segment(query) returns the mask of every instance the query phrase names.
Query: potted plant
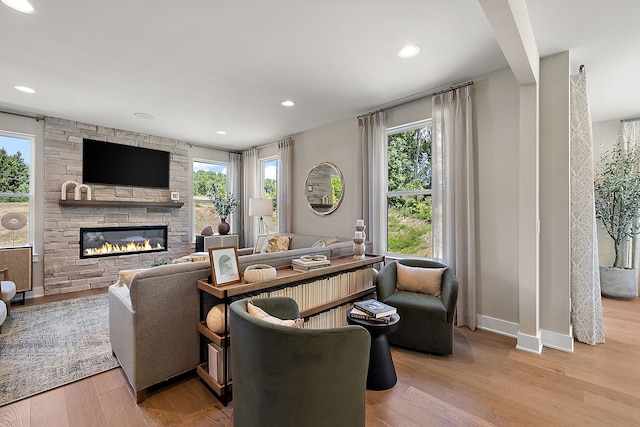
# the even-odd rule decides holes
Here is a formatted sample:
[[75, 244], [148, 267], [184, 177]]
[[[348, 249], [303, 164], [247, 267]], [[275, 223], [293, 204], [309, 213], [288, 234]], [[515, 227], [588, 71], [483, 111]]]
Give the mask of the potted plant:
[[230, 230], [230, 225], [226, 222], [226, 218], [232, 213], [236, 211], [239, 205], [239, 200], [233, 193], [229, 192], [224, 195], [224, 197], [219, 197], [214, 191], [210, 196], [211, 201], [221, 221], [218, 227], [219, 234], [224, 235], [228, 234]]
[[601, 222], [602, 226], [614, 242], [615, 259], [611, 267], [600, 266], [601, 286], [601, 291], [604, 296], [616, 298], [631, 298], [637, 296], [636, 273], [621, 256], [621, 250], [631, 239], [640, 233], [639, 219], [640, 209], [640, 150], [635, 147], [627, 147], [624, 142], [619, 142], [613, 149], [603, 154], [594, 184], [596, 218]]

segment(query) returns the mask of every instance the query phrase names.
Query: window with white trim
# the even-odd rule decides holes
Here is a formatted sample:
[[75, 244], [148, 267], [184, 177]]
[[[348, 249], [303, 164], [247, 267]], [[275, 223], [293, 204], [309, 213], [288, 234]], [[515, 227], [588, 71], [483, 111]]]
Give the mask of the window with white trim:
[[265, 233], [275, 233], [278, 231], [277, 212], [277, 170], [278, 162], [277, 157], [269, 157], [260, 160], [261, 187], [262, 191], [261, 197], [267, 199], [273, 199], [273, 216], [264, 216]]
[[207, 226], [211, 226], [217, 233], [217, 226], [220, 222], [220, 218], [214, 208], [210, 198], [213, 193], [221, 195], [227, 194], [227, 176], [228, 164], [226, 163], [201, 160], [193, 161], [193, 202], [194, 222], [193, 239]]
[[0, 247], [32, 244], [33, 181], [32, 158], [34, 143], [34, 137], [30, 135], [20, 134], [0, 131]]
[[427, 120], [387, 129], [387, 183], [386, 187], [387, 217], [387, 250], [389, 254], [398, 254], [432, 258], [432, 196], [431, 177], [432, 173], [431, 150], [431, 121]]

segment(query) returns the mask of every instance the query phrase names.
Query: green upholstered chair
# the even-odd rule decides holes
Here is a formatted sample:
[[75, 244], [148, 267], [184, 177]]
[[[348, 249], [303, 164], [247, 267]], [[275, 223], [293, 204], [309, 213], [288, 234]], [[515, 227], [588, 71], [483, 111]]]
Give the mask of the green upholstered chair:
[[[278, 325], [256, 318], [247, 312], [247, 299], [232, 302], [230, 307], [232, 390], [234, 426], [296, 426], [365, 426], [365, 391], [369, 357], [370, 339], [369, 333], [362, 326], [346, 326], [327, 329], [301, 329]], [[251, 302], [271, 315], [283, 319], [297, 319], [299, 315], [297, 303], [292, 298], [272, 297], [268, 298], [253, 298]]]
[[[444, 272], [442, 279], [441, 296], [437, 297], [423, 293], [396, 290], [396, 278], [397, 268], [395, 261], [381, 268], [376, 278], [377, 299], [396, 308], [400, 317], [400, 323], [398, 329], [388, 336], [389, 344], [423, 352], [439, 354], [454, 354], [453, 329], [458, 291], [458, 283], [454, 273], [451, 269], [447, 268]], [[442, 268], [447, 266], [438, 262], [418, 259], [403, 259], [396, 262], [408, 266], [426, 268]]]

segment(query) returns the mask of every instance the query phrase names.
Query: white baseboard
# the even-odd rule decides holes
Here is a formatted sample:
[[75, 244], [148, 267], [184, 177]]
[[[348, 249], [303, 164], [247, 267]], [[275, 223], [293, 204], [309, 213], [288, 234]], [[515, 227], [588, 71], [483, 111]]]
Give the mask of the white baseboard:
[[519, 324], [487, 316], [477, 315], [477, 327], [480, 329], [507, 336], [517, 339], [517, 343], [516, 348], [525, 351], [537, 354], [541, 354], [542, 346], [568, 352], [574, 352], [574, 340], [572, 334], [568, 335], [542, 329], [540, 330], [540, 337], [519, 333], [520, 328]]
[[543, 345], [546, 347], [567, 352], [574, 352], [574, 339], [572, 334], [568, 335], [542, 329], [541, 332]]
[[536, 336], [525, 334], [521, 332], [518, 332], [517, 337], [517, 342], [516, 349], [536, 354], [541, 354], [543, 345], [542, 341], [540, 336]]
[[493, 318], [488, 316], [478, 315], [477, 318], [477, 326], [478, 328], [499, 334], [515, 338], [517, 338], [517, 334], [519, 330], [519, 324], [502, 320], [501, 319]]

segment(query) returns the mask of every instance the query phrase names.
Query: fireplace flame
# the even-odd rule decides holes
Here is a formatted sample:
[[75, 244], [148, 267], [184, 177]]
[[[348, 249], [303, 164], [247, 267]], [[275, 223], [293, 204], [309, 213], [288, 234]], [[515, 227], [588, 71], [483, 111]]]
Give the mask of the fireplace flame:
[[86, 248], [84, 252], [86, 256], [91, 256], [107, 254], [136, 252], [149, 251], [158, 249], [162, 250], [163, 248], [160, 244], [156, 244], [155, 248], [151, 245], [148, 239], [146, 239], [143, 244], [137, 243], [133, 241], [121, 246], [117, 244], [112, 244], [108, 242], [104, 243], [101, 247], [95, 248]]

